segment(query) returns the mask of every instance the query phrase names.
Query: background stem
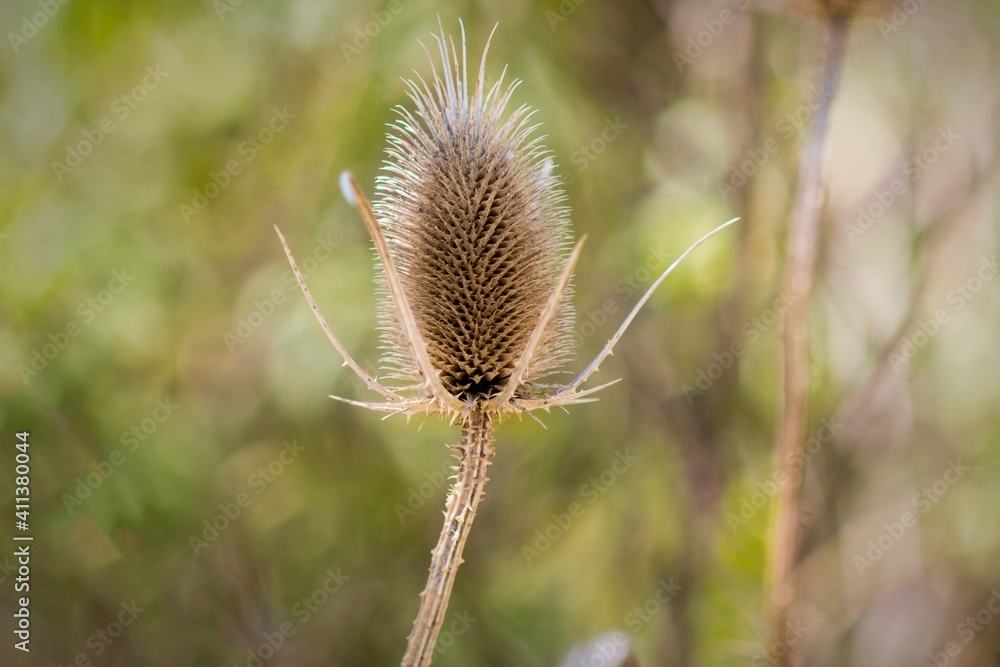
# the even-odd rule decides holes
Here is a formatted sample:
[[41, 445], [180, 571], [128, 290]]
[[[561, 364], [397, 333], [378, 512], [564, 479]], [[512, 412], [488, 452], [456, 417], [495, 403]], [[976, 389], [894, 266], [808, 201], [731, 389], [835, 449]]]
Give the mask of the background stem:
[[[824, 142], [830, 109], [839, 78], [848, 28], [848, 16], [834, 15], [828, 18], [826, 41], [819, 72], [822, 95], [820, 103], [811, 118], [800, 164], [797, 193], [789, 233], [783, 289], [789, 301], [783, 324], [783, 400], [780, 410], [776, 462], [777, 469], [783, 472], [786, 480], [780, 489], [769, 559], [771, 641], [783, 645], [790, 607], [796, 596], [791, 578], [797, 552], [801, 489], [803, 466], [799, 465], [806, 436], [806, 408], [810, 374], [808, 309], [816, 262], [822, 195], [821, 180]], [[791, 650], [780, 651], [779, 664], [783, 667], [792, 664]]]
[[421, 595], [421, 604], [408, 639], [407, 649], [402, 661], [402, 667], [425, 667], [430, 664], [436, 640], [444, 619], [458, 567], [462, 562], [462, 552], [488, 479], [487, 474], [494, 452], [492, 441], [492, 426], [487, 417], [479, 410], [474, 410], [462, 426], [461, 443], [453, 448], [459, 460], [454, 484], [447, 498], [444, 524], [437, 544], [433, 551], [427, 584]]

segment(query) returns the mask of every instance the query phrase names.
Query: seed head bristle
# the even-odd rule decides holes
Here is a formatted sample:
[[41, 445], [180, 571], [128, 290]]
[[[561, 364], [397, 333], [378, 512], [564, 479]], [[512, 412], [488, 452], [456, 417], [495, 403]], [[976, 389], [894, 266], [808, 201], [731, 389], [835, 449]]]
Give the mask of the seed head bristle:
[[[443, 32], [436, 39], [442, 68], [438, 71], [430, 54], [432, 77], [429, 84], [419, 74], [407, 83], [414, 110], [397, 107], [399, 118], [388, 133], [387, 160], [377, 181], [375, 210], [432, 364], [448, 392], [470, 404], [501, 392], [525, 349], [559, 279], [570, 241], [569, 216], [562, 189], [530, 120], [533, 112], [523, 105], [504, 118], [504, 109], [518, 82], [503, 87], [503, 76], [487, 90], [484, 85], [485, 48], [474, 89], [470, 91], [463, 32], [461, 54]], [[534, 382], [563, 364], [571, 350], [573, 315], [567, 290], [533, 357], [518, 396], [528, 395]], [[416, 383], [421, 380], [417, 365], [395, 311], [383, 274], [380, 313], [384, 370], [392, 377]]]

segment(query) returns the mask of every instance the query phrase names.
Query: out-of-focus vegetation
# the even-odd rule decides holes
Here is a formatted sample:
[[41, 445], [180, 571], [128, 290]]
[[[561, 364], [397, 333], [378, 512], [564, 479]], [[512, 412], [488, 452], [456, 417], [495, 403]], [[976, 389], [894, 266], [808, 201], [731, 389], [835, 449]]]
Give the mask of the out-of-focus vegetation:
[[[593, 404], [500, 427], [491, 480], [459, 574], [435, 665], [556, 666], [576, 643], [619, 629], [646, 665], [767, 664], [763, 585], [778, 394], [778, 282], [802, 125], [815, 105], [816, 21], [719, 2], [332, 2], [16, 0], [0, 7], [5, 43], [0, 50], [0, 465], [3, 628], [15, 612], [14, 434], [31, 432], [31, 655], [20, 653], [5, 629], [0, 662], [17, 665], [392, 665], [401, 657], [439, 527], [456, 429], [434, 420], [387, 418], [329, 400], [327, 393], [369, 400], [329, 345], [293, 282], [271, 225], [282, 226], [330, 323], [367, 369], [378, 365], [372, 254], [363, 226], [336, 188], [338, 172], [350, 168], [371, 193], [394, 105], [407, 103], [400, 77], [429, 71], [422, 48], [441, 22], [454, 35], [464, 19], [471, 54], [478, 54], [497, 21], [487, 73], [521, 78], [514, 102], [534, 105], [567, 188], [576, 233], [591, 236], [576, 272], [580, 369], [600, 347], [655, 274], [700, 234], [733, 215], [744, 216], [736, 230], [707, 244], [653, 297], [599, 377], [624, 379]], [[812, 314], [814, 369], [798, 595], [792, 645], [811, 665], [992, 665], [1000, 645], [1000, 483], [999, 283], [996, 279], [1000, 8], [987, 1], [901, 2], [890, 15], [854, 27], [828, 141], [823, 238]]]

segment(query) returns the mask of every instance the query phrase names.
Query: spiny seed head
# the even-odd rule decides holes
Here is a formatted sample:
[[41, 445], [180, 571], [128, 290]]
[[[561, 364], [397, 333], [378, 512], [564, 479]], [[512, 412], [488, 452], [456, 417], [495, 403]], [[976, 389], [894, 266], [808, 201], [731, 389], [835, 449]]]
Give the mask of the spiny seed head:
[[[485, 51], [473, 91], [469, 89], [464, 34], [460, 58], [453, 41], [435, 35], [442, 63], [439, 72], [432, 59], [430, 83], [418, 74], [406, 84], [414, 109], [396, 108], [399, 118], [388, 133], [387, 159], [377, 182], [374, 208], [433, 368], [450, 394], [469, 404], [486, 400], [503, 390], [539, 321], [564, 266], [570, 239], [568, 210], [562, 205], [564, 193], [530, 120], [533, 112], [523, 105], [505, 117], [504, 109], [517, 83], [502, 87], [503, 76], [487, 90], [483, 83]], [[570, 353], [573, 318], [567, 289], [534, 355], [516, 396], [530, 396], [536, 380], [558, 368]], [[380, 282], [383, 293], [379, 318], [382, 331], [383, 367], [392, 378], [421, 382], [418, 365], [397, 314], [383, 271]]]

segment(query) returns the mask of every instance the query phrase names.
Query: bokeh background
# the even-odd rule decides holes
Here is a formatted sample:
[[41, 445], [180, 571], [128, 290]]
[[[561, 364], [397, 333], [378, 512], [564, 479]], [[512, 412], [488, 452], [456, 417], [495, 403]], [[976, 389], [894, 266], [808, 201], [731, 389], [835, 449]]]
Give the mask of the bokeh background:
[[[401, 77], [430, 71], [421, 47], [441, 23], [454, 36], [463, 18], [473, 61], [498, 21], [487, 70], [522, 79], [512, 103], [533, 105], [566, 187], [576, 234], [590, 235], [576, 276], [578, 371], [593, 356], [656, 273], [706, 230], [737, 214], [744, 221], [703, 247], [656, 294], [596, 379], [624, 378], [593, 404], [500, 426], [490, 485], [465, 554], [435, 665], [557, 666], [577, 643], [617, 630], [609, 645], [628, 641], [644, 665], [770, 664], [764, 582], [768, 523], [776, 488], [772, 456], [778, 403], [780, 278], [802, 128], [814, 108], [819, 21], [779, 1], [760, 11], [744, 2], [555, 0], [342, 2], [14, 0], [0, 6], [0, 426], [0, 606], [4, 665], [392, 665], [401, 657], [440, 524], [455, 428], [431, 419], [387, 418], [335, 402], [327, 394], [371, 399], [338, 360], [293, 282], [272, 225], [282, 226], [330, 323], [364, 367], [377, 369], [373, 256], [362, 223], [340, 195], [336, 177], [348, 168], [371, 193], [394, 105], [406, 103]], [[854, 26], [828, 136], [822, 242], [811, 317], [814, 362], [799, 585], [789, 643], [812, 666], [1000, 665], [1000, 363], [1000, 283], [997, 274], [1000, 6], [993, 2], [900, 0]], [[18, 431], [31, 432], [31, 652], [13, 650], [14, 446]]]

